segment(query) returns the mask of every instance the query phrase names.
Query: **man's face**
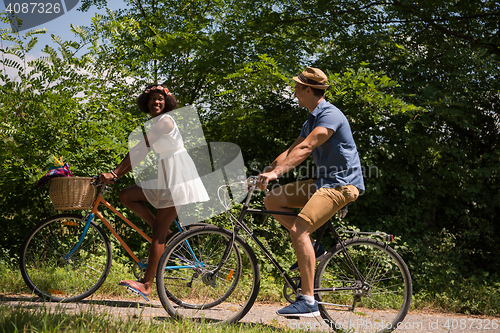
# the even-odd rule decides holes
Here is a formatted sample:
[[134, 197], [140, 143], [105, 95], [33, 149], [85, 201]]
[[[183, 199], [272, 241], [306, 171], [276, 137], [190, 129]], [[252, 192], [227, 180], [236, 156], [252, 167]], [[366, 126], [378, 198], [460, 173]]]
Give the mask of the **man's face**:
[[299, 107], [305, 107], [304, 103], [306, 98], [308, 94], [308, 87], [304, 85], [297, 82], [296, 82], [295, 86], [295, 90], [294, 97], [296, 97], [298, 99], [299, 103]]

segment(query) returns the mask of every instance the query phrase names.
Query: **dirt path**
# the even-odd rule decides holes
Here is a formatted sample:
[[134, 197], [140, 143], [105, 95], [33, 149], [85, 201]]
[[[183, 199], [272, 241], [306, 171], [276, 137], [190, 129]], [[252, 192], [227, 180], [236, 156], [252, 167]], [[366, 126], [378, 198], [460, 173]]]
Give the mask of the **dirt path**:
[[[131, 299], [104, 299], [100, 300], [90, 299], [74, 303], [59, 304], [55, 303], [45, 303], [38, 298], [25, 295], [0, 294], [1, 303], [8, 306], [34, 309], [46, 306], [53, 308], [63, 307], [70, 313], [77, 313], [83, 311], [100, 311], [114, 314], [118, 316], [130, 316], [148, 318], [155, 320], [170, 320], [168, 315], [158, 300], [147, 302], [141, 298]], [[415, 333], [468, 333], [477, 332], [500, 333], [500, 318], [458, 315], [452, 314], [426, 312], [410, 312], [406, 317], [402, 325], [396, 332]], [[256, 303], [241, 322], [260, 324], [280, 328], [300, 329], [308, 331], [330, 331], [327, 324], [313, 319], [289, 320], [276, 315], [276, 311], [284, 306], [283, 304], [268, 304]], [[363, 323], [350, 323], [351, 327], [358, 325], [363, 325]]]

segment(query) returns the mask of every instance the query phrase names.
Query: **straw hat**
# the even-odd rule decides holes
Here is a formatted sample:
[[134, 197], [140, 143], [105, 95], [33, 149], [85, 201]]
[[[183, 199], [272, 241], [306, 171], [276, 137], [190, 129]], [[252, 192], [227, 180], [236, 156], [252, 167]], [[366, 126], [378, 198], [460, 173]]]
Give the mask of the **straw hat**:
[[326, 84], [327, 82], [327, 77], [324, 72], [317, 68], [308, 67], [298, 76], [292, 78], [299, 83], [313, 88], [325, 90], [330, 86]]

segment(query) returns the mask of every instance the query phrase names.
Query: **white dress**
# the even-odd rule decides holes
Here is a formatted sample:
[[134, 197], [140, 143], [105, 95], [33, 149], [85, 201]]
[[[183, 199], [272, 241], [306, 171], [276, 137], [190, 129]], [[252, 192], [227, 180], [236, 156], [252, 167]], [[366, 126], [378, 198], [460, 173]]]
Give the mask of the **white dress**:
[[195, 165], [192, 159], [185, 148], [179, 129], [173, 118], [167, 114], [163, 114], [153, 119], [155, 125], [165, 117], [169, 117], [175, 126], [169, 133], [163, 134], [151, 145], [156, 155], [158, 161], [157, 166], [157, 180], [147, 180], [139, 184], [149, 202], [156, 208], [165, 208], [175, 206], [177, 207], [191, 203], [208, 201], [210, 199], [203, 183], [200, 178]]

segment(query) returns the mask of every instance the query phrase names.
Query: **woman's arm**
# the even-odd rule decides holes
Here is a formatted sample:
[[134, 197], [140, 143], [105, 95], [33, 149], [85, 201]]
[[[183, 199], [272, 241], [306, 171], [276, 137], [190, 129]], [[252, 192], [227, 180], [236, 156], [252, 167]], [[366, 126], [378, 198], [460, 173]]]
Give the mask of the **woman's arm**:
[[107, 183], [111, 183], [115, 181], [123, 176], [132, 170], [132, 168], [130, 159], [130, 155], [128, 152], [125, 157], [120, 163], [113, 171], [106, 173], [102, 173], [100, 179], [100, 180], [105, 182]]
[[170, 117], [164, 117], [158, 121], [147, 135], [137, 145], [130, 149], [130, 150], [120, 164], [111, 172], [101, 174], [101, 180], [109, 183], [113, 182], [117, 179], [122, 177], [129, 172], [132, 171], [132, 164], [131, 160], [138, 161], [142, 161], [150, 151], [153, 144], [157, 141], [166, 133], [170, 133], [174, 128], [174, 123]]

